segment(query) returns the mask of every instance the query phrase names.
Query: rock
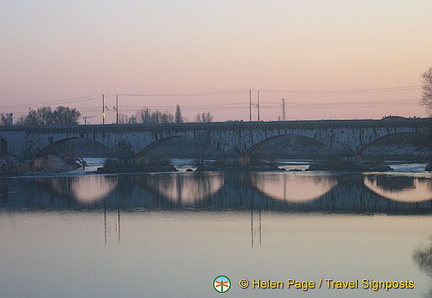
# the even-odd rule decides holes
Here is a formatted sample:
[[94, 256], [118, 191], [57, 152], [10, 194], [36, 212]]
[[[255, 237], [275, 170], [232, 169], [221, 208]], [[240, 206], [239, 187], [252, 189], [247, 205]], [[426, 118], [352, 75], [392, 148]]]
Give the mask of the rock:
[[0, 156], [0, 167], [15, 166], [19, 165], [20, 163], [15, 157], [11, 156], [7, 155], [9, 156]]
[[380, 172], [384, 172], [392, 170], [392, 168], [385, 164], [380, 163], [376, 164], [377, 163], [371, 164], [361, 164], [359, 165], [347, 162], [324, 162], [326, 163], [315, 164], [309, 165], [308, 171], [358, 171], [365, 172], [363, 171]]
[[116, 160], [106, 160], [104, 167], [98, 168], [97, 173], [128, 173], [149, 172], [177, 172], [177, 169], [173, 166], [169, 164], [155, 164], [157, 163], [149, 164], [136, 164], [133, 159], [130, 160], [124, 160], [120, 161]]
[[16, 158], [12, 156], [8, 155], [6, 156], [0, 156], [0, 175], [12, 175], [21, 174], [30, 170], [31, 166], [31, 164], [20, 161]]
[[39, 162], [38, 161], [36, 170], [41, 171], [47, 173], [55, 173], [72, 171], [81, 167], [79, 164], [75, 163], [67, 162], [55, 155], [48, 155]]

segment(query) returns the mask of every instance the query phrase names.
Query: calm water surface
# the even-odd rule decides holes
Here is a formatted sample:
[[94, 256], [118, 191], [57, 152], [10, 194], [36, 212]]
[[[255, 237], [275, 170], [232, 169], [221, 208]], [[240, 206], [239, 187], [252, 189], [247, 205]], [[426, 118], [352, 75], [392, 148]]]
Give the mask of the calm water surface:
[[[164, 173], [129, 175], [77, 175], [7, 179], [0, 180], [0, 297], [89, 297], [221, 297], [212, 286], [215, 277], [223, 273], [231, 279], [232, 287], [224, 296], [235, 297], [431, 297], [432, 291], [432, 182], [430, 173], [398, 170], [390, 174], [368, 173], [248, 172]], [[318, 282], [322, 278], [347, 281], [355, 279], [392, 280], [411, 280], [416, 283], [413, 290], [382, 290], [349, 289], [329, 290], [324, 287], [307, 291], [291, 289], [242, 289], [236, 284], [243, 279], [268, 279], [285, 281], [289, 278]]]

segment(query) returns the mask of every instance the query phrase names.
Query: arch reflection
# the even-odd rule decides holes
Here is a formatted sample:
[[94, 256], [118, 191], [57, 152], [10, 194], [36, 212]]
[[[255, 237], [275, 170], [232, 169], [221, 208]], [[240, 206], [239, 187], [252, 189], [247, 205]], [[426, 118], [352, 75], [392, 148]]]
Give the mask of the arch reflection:
[[317, 176], [315, 173], [314, 175], [295, 173], [287, 173], [282, 172], [278, 173], [253, 173], [251, 179], [253, 186], [266, 195], [275, 199], [297, 203], [312, 201], [320, 197], [328, 192], [337, 185], [337, 181], [335, 177], [328, 175], [323, 175]]
[[220, 172], [193, 172], [195, 173], [160, 174], [152, 175], [145, 178], [145, 180], [141, 181], [140, 185], [147, 189], [152, 190], [162, 195], [175, 203], [179, 203], [183, 205], [192, 205], [199, 201], [218, 192], [224, 186], [224, 173]]
[[82, 203], [94, 203], [106, 197], [118, 184], [118, 176], [84, 176], [82, 177], [60, 177], [49, 179], [49, 185], [52, 190], [60, 196], [72, 198]]
[[408, 203], [412, 203], [426, 201], [432, 199], [432, 180], [429, 178], [404, 175], [399, 175], [395, 176], [391, 175], [368, 175], [363, 178], [364, 185], [373, 192], [385, 198], [396, 201]]

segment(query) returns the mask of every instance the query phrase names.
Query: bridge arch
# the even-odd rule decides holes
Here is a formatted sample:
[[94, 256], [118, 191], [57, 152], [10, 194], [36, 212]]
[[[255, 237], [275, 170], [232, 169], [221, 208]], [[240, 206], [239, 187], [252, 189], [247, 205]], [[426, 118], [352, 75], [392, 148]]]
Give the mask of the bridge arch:
[[146, 154], [150, 152], [154, 149], [172, 139], [180, 138], [183, 136], [171, 136], [165, 138], [159, 139], [151, 143], [143, 148], [136, 154], [138, 158], [139, 157], [142, 157], [146, 155]]
[[150, 158], [163, 156], [167, 158], [189, 158], [212, 159], [216, 159], [222, 156], [222, 152], [208, 142], [203, 139], [189, 136], [179, 135], [159, 139], [153, 142], [141, 149], [136, 155], [139, 158], [144, 158], [148, 157]]
[[243, 156], [248, 156], [252, 159], [257, 158], [265, 158], [269, 156], [281, 158], [320, 158], [326, 156], [334, 155], [336, 151], [325, 143], [312, 137], [296, 134], [280, 134], [282, 135], [273, 136], [260, 141], [245, 151]]
[[388, 134], [375, 139], [358, 150], [358, 154], [364, 157], [368, 156], [381, 157], [385, 156], [389, 159], [393, 158], [412, 159], [426, 159], [432, 155], [431, 141], [428, 136], [420, 133], [412, 132], [400, 132], [396, 133]]
[[78, 137], [71, 137], [58, 140], [41, 149], [34, 157], [43, 157], [52, 154], [56, 155], [62, 153], [74, 153], [82, 157], [114, 157], [116, 154], [108, 147], [106, 145], [94, 140]]

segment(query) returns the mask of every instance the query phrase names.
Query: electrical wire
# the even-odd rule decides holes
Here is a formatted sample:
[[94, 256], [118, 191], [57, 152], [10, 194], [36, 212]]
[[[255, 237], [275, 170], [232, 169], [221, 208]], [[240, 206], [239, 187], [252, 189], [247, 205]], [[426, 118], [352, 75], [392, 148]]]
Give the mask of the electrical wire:
[[[422, 85], [409, 85], [407, 86], [401, 86], [380, 88], [354, 89], [316, 90], [289, 89], [285, 90], [259, 89], [247, 89], [216, 91], [189, 93], [157, 93], [153, 94], [145, 93], [121, 93], [117, 94], [113, 93], [104, 94], [105, 99], [118, 96], [121, 97], [183, 97], [226, 96], [243, 94], [245, 98], [234, 100], [230, 99], [230, 103], [188, 104], [180, 106], [186, 110], [243, 110], [249, 108], [249, 91], [253, 92], [260, 91], [261, 99], [259, 106], [263, 109], [281, 109], [281, 104], [279, 100], [266, 98], [267, 93], [303, 93], [312, 96], [315, 94], [339, 94], [362, 93], [399, 92], [418, 90], [422, 89]], [[342, 109], [355, 108], [362, 108], [367, 109], [381, 107], [400, 107], [411, 106], [416, 103], [419, 103], [419, 99], [380, 99], [374, 100], [342, 102], [332, 101], [324, 102], [321, 100], [302, 99], [297, 98], [295, 102], [286, 99], [286, 108], [291, 110], [312, 109], [331, 109], [338, 108]], [[66, 103], [70, 104], [93, 101], [101, 99], [102, 93], [64, 99], [45, 101], [36, 103], [16, 104], [0, 106], [0, 110], [8, 110], [17, 114], [25, 114], [29, 111], [22, 111], [23, 108], [36, 107], [53, 104], [62, 104]], [[120, 105], [120, 111], [130, 112], [139, 110], [143, 108], [156, 109], [173, 109], [173, 105], [129, 105]], [[81, 114], [100, 113], [100, 106], [83, 106], [79, 108]], [[253, 107], [254, 109], [258, 106], [254, 99]]]
[[406, 86], [390, 87], [380, 88], [358, 89], [350, 89], [320, 90], [307, 90], [297, 89], [280, 90], [264, 89], [258, 90], [261, 92], [285, 93], [354, 93], [377, 92], [397, 92], [402, 91], [421, 90], [423, 86], [419, 85], [412, 85], [410, 86]]
[[218, 91], [205, 92], [191, 93], [181, 93], [175, 94], [177, 93], [171, 94], [173, 93], [161, 94], [148, 94], [144, 93], [140, 94], [128, 93], [121, 93], [117, 94], [120, 96], [137, 97], [187, 97], [204, 96], [225, 95], [244, 93], [249, 91], [249, 89], [242, 89], [244, 90], [240, 90]]
[[[70, 103], [74, 102], [78, 102], [89, 101], [93, 97], [94, 100], [98, 98], [100, 98], [101, 94], [92, 94], [94, 95], [89, 95], [78, 97], [54, 101], [50, 101], [34, 103], [18, 104], [14, 105], [10, 105], [0, 106], [0, 109], [6, 109], [19, 108], [31, 106], [39, 106], [49, 104]], [[98, 96], [97, 98], [95, 97]]]

